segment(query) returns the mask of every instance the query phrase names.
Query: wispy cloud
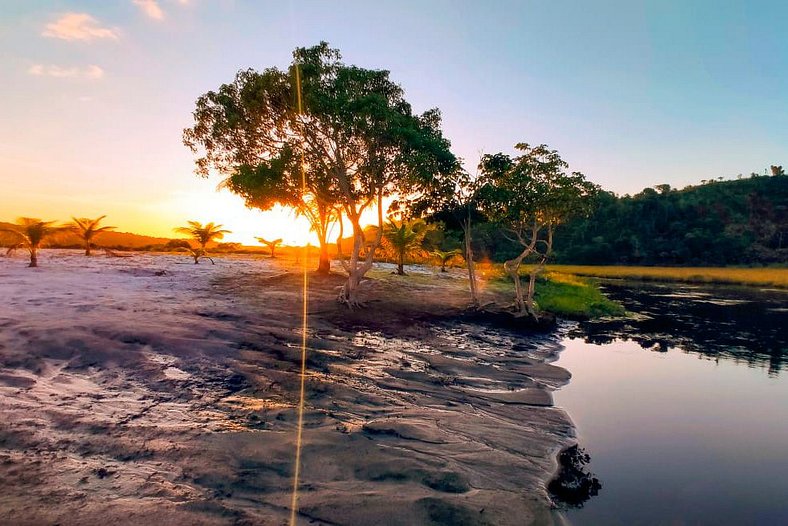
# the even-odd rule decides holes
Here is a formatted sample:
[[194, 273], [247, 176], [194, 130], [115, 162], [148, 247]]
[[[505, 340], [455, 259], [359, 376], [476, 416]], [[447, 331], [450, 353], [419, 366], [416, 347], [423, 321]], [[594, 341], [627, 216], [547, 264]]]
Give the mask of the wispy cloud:
[[98, 20], [92, 16], [86, 13], [77, 13], [71, 12], [63, 15], [55, 21], [46, 25], [44, 30], [41, 34], [46, 37], [55, 38], [72, 41], [76, 40], [87, 41], [99, 39], [110, 39], [117, 40], [119, 37], [118, 30], [111, 28], [102, 26]]
[[54, 65], [34, 64], [28, 70], [29, 74], [35, 76], [46, 76], [58, 78], [78, 78], [96, 80], [103, 78], [104, 74], [104, 70], [100, 67], [96, 65], [90, 65], [86, 67], [65, 67]]
[[133, 0], [133, 3], [136, 5], [149, 17], [156, 20], [161, 20], [165, 17], [164, 12], [158, 4], [156, 0]]

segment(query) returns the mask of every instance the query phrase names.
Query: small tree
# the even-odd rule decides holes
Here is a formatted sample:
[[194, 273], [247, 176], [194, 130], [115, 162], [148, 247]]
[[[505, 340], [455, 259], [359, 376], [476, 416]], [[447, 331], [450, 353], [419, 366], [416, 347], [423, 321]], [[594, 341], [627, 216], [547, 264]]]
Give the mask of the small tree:
[[[514, 158], [502, 153], [483, 156], [480, 167], [485, 179], [484, 184], [479, 192], [480, 203], [486, 214], [508, 232], [507, 238], [520, 245], [521, 251], [518, 256], [504, 263], [504, 269], [512, 277], [515, 287], [515, 307], [518, 315], [528, 314], [538, 318], [533, 301], [536, 278], [542, 271], [552, 252], [555, 229], [572, 216], [587, 212], [599, 187], [585, 180], [583, 174], [576, 172], [567, 173], [568, 164], [562, 160], [557, 151], [549, 149], [545, 144], [533, 147], [524, 142], [515, 146], [521, 154]], [[536, 261], [530, 272], [527, 292], [524, 296], [520, 278], [520, 269], [524, 260], [531, 257]]]
[[394, 252], [397, 259], [397, 275], [405, 275], [404, 268], [405, 259], [411, 252], [420, 247], [429, 227], [423, 219], [415, 218], [417, 219], [395, 221], [394, 219], [389, 219], [385, 225], [383, 231], [383, 236]]
[[206, 247], [208, 243], [218, 240], [223, 238], [225, 233], [229, 233], [232, 231], [221, 229], [222, 225], [215, 225], [212, 221], [203, 226], [202, 223], [195, 221], [188, 221], [189, 226], [174, 228], [176, 232], [189, 235], [198, 243], [199, 247], [188, 249], [194, 259], [194, 264], [198, 264], [200, 258], [208, 258], [214, 265], [214, 261], [208, 255]]
[[18, 248], [24, 248], [28, 250], [30, 257], [29, 267], [38, 267], [38, 251], [45, 239], [54, 234], [61, 232], [64, 228], [53, 226], [55, 221], [45, 222], [36, 218], [31, 218], [23, 217], [18, 219], [16, 225], [6, 228], [0, 230], [13, 234], [17, 241], [8, 250], [9, 253]]
[[456, 249], [448, 251], [444, 251], [436, 249], [431, 253], [436, 257], [440, 263], [441, 267], [441, 272], [447, 272], [446, 265], [453, 259], [458, 256], [462, 255], [462, 251]]
[[270, 257], [275, 259], [275, 248], [284, 241], [282, 239], [278, 239], [271, 241], [265, 239], [260, 237], [255, 238], [261, 243], [269, 248], [270, 252]]
[[107, 216], [105, 215], [95, 219], [72, 217], [73, 222], [69, 225], [69, 229], [75, 234], [82, 238], [85, 248], [85, 256], [91, 256], [91, 244], [94, 237], [98, 234], [113, 230], [117, 227], [111, 226], [98, 227], [99, 223]]
[[468, 272], [472, 308], [478, 308], [480, 304], [478, 287], [472, 242], [473, 238], [472, 228], [474, 221], [478, 216], [477, 204], [478, 192], [483, 182], [483, 178], [479, 172], [474, 175], [468, 174], [457, 161], [452, 170], [438, 171], [421, 189], [421, 194], [410, 200], [411, 210], [418, 214], [451, 215], [459, 224], [463, 232], [464, 255]]

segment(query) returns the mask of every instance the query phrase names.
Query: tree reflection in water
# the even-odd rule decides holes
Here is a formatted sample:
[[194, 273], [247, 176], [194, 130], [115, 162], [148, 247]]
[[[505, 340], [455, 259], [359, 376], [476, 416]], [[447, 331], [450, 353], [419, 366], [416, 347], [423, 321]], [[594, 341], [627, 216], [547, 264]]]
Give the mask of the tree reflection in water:
[[548, 485], [548, 489], [554, 501], [561, 505], [569, 507], [581, 507], [592, 497], [597, 495], [602, 486], [598, 479], [584, 467], [590, 462], [590, 455], [576, 444], [560, 452], [558, 459], [559, 463], [559, 471], [557, 475]]
[[676, 284], [653, 284], [611, 281], [602, 283], [604, 292], [613, 299], [623, 304], [634, 316], [628, 319], [583, 321], [569, 335], [582, 338], [588, 343], [605, 344], [618, 340], [633, 340], [645, 349], [662, 352], [675, 348], [719, 359], [729, 359], [755, 367], [767, 367], [770, 376], [776, 376], [784, 368], [788, 344], [788, 331], [784, 330], [788, 316], [788, 291], [750, 287], [716, 286], [700, 286]]

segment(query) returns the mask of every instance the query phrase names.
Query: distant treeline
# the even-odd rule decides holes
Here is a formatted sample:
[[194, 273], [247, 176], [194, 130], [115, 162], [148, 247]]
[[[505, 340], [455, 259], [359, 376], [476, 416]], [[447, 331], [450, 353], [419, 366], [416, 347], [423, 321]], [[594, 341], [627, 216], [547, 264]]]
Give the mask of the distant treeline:
[[[602, 192], [598, 195], [591, 216], [573, 219], [557, 229], [553, 262], [569, 264], [687, 265], [696, 266], [788, 264], [788, 177], [780, 171], [777, 175], [761, 176], [754, 174], [749, 178], [727, 181], [714, 180], [679, 190], [666, 185], [646, 189], [635, 195], [618, 196], [611, 192]], [[477, 252], [494, 261], [502, 261], [514, 256], [513, 247], [502, 231], [479, 217], [477, 224]], [[450, 246], [459, 243], [459, 229], [447, 214], [438, 218], [447, 223], [447, 232], [443, 245]]]

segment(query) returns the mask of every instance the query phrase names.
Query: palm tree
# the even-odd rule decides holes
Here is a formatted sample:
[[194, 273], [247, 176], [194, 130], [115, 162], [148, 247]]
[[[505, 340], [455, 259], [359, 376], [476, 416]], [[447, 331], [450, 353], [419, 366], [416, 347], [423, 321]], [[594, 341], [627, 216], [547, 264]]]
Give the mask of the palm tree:
[[255, 238], [261, 243], [269, 247], [270, 251], [270, 257], [275, 259], [275, 250], [276, 246], [282, 243], [284, 241], [282, 239], [278, 239], [271, 241], [265, 239], [260, 237]]
[[448, 251], [443, 251], [436, 249], [432, 253], [441, 263], [441, 272], [447, 272], [446, 266], [453, 258], [462, 254], [462, 251], [456, 249]]
[[196, 265], [199, 263], [199, 259], [204, 257], [209, 259], [213, 265], [213, 260], [207, 255], [206, 244], [223, 238], [225, 233], [230, 233], [231, 231], [222, 229], [220, 224], [215, 225], [213, 222], [208, 223], [203, 226], [202, 223], [195, 221], [188, 221], [189, 226], [185, 227], [179, 227], [174, 229], [176, 232], [190, 235], [200, 246], [195, 249], [189, 249]]
[[404, 262], [407, 255], [420, 245], [429, 229], [425, 221], [417, 218], [409, 221], [405, 220], [397, 222], [390, 218], [384, 228], [383, 236], [391, 246], [397, 255], [397, 275], [405, 275], [404, 268]]
[[107, 216], [105, 215], [95, 219], [72, 217], [72, 222], [69, 226], [70, 230], [84, 240], [85, 252], [85, 256], [91, 256], [91, 244], [93, 237], [97, 234], [115, 229], [117, 227], [111, 226], [98, 227], [99, 223]]
[[18, 219], [16, 224], [0, 230], [14, 234], [18, 240], [17, 244], [11, 246], [8, 251], [9, 253], [18, 248], [25, 248], [29, 251], [30, 257], [30, 262], [29, 267], [37, 267], [37, 252], [45, 238], [63, 230], [62, 228], [53, 226], [54, 221], [45, 222], [36, 218], [23, 217]]
[[178, 249], [180, 250], [189, 252], [191, 256], [194, 260], [194, 264], [198, 264], [201, 258], [206, 258], [210, 260], [212, 264], [215, 264], [214, 260], [209, 256], [207, 254], [206, 250], [202, 248], [182, 247]]

